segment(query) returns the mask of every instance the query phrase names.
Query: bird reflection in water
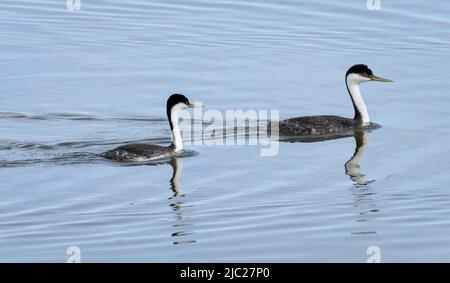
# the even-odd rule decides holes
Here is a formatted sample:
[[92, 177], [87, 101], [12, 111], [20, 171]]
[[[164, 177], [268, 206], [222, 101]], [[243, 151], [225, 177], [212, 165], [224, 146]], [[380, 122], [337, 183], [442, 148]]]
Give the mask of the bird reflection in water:
[[173, 196], [169, 198], [170, 206], [175, 213], [174, 221], [175, 223], [171, 225], [176, 231], [171, 234], [172, 238], [174, 238], [173, 245], [186, 244], [191, 244], [197, 241], [189, 238], [194, 233], [187, 231], [188, 226], [189, 227], [193, 225], [189, 222], [189, 218], [186, 214], [189, 208], [183, 200], [185, 196], [182, 192], [182, 186], [180, 180], [181, 175], [183, 166], [182, 162], [182, 158], [172, 158], [169, 162], [173, 170], [172, 177], [170, 180], [170, 187], [173, 192]]
[[358, 130], [354, 130], [338, 134], [331, 135], [327, 136], [280, 136], [280, 141], [291, 142], [312, 143], [316, 142], [320, 142], [352, 137], [353, 136], [355, 140], [355, 148], [354, 152], [352, 156], [345, 164], [345, 174], [349, 176], [356, 186], [365, 186], [370, 184], [374, 182], [374, 180], [368, 181], [365, 180], [365, 177], [361, 170], [359, 162], [364, 152], [367, 147], [368, 143], [370, 129], [362, 129]]
[[[355, 150], [353, 155], [345, 164], [345, 174], [349, 176], [354, 183], [350, 190], [353, 200], [354, 207], [358, 210], [356, 221], [359, 222], [368, 222], [373, 215], [380, 212], [379, 211], [376, 206], [376, 193], [370, 185], [376, 181], [374, 180], [366, 180], [365, 176], [362, 171], [360, 165], [360, 161], [368, 145], [369, 139], [369, 131], [357, 131], [354, 133], [355, 145]], [[352, 235], [368, 235], [378, 233], [371, 227], [367, 227], [362, 230], [351, 232]]]
[[[375, 199], [376, 193], [370, 185], [376, 181], [374, 180], [366, 180], [366, 178], [360, 167], [360, 161], [364, 153], [368, 146], [369, 134], [372, 129], [361, 129], [359, 130], [351, 131], [337, 135], [316, 137], [310, 136], [299, 137], [291, 136], [287, 136], [281, 137], [280, 141], [293, 142], [319, 142], [351, 137], [353, 136], [355, 141], [355, 149], [351, 158], [345, 162], [345, 174], [350, 177], [352, 184], [350, 191], [353, 201], [353, 205], [358, 211], [356, 222], [367, 222], [373, 214], [380, 212], [376, 207], [376, 203]], [[358, 235], [377, 234], [374, 230], [366, 227], [363, 231], [356, 231], [350, 233], [353, 235]]]
[[355, 145], [355, 150], [353, 155], [345, 164], [345, 174], [349, 176], [351, 180], [355, 183], [356, 186], [365, 186], [369, 184], [374, 182], [376, 180], [366, 181], [365, 179], [365, 175], [362, 173], [359, 162], [364, 153], [365, 149], [367, 148], [368, 144], [369, 133], [366, 131], [357, 131], [354, 133]]

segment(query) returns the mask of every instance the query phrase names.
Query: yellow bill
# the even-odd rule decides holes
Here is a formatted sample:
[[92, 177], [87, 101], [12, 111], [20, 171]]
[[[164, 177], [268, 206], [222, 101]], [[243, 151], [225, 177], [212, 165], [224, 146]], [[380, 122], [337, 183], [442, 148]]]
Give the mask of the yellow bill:
[[386, 79], [379, 77], [378, 77], [374, 75], [373, 75], [369, 77], [371, 78], [370, 79], [374, 81], [387, 82], [393, 82], [392, 80]]

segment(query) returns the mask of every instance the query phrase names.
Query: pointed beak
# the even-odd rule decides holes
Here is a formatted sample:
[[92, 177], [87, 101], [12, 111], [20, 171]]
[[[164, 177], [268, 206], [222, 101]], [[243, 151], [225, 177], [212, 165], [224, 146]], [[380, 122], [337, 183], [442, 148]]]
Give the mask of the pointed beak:
[[393, 82], [392, 80], [386, 79], [372, 75], [373, 76], [368, 77], [373, 81], [388, 82]]
[[190, 107], [188, 108], [201, 108], [204, 106], [199, 105], [195, 105], [190, 103], [188, 106]]

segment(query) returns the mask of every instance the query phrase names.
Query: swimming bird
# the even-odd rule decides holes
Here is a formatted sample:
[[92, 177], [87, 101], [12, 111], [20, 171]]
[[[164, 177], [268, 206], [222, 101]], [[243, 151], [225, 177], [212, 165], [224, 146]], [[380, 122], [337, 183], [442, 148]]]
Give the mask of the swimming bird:
[[151, 144], [130, 144], [124, 145], [103, 153], [100, 156], [117, 161], [147, 161], [169, 157], [177, 154], [183, 151], [183, 145], [179, 127], [179, 112], [184, 109], [197, 107], [195, 105], [191, 104], [185, 96], [181, 94], [173, 94], [168, 98], [166, 107], [168, 120], [170, 125], [172, 142], [168, 147]]
[[393, 81], [375, 76], [372, 71], [367, 65], [362, 64], [358, 64], [349, 68], [347, 72], [346, 71], [345, 81], [347, 89], [353, 104], [355, 114], [354, 119], [331, 115], [309, 116], [299, 117], [283, 120], [279, 122], [279, 131], [281, 135], [310, 136], [319, 136], [336, 135], [353, 130], [356, 128], [369, 128], [377, 124], [371, 123], [365, 102], [364, 101], [360, 89], [360, 83], [371, 81], [388, 82], [393, 82]]

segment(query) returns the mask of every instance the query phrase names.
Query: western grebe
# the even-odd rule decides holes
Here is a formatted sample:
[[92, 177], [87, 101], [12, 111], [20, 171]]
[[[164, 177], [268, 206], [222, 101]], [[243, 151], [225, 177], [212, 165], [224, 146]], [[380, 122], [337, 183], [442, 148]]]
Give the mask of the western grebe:
[[283, 120], [279, 122], [279, 132], [283, 135], [310, 136], [322, 136], [338, 134], [361, 127], [369, 127], [373, 125], [370, 120], [366, 105], [362, 97], [360, 90], [360, 83], [369, 81], [392, 82], [391, 80], [386, 79], [375, 76], [372, 71], [367, 65], [359, 64], [353, 66], [347, 71], [345, 79], [346, 86], [354, 107], [355, 114], [353, 119], [330, 115], [308, 116], [294, 118]]
[[121, 146], [109, 151], [99, 154], [106, 158], [118, 161], [146, 161], [165, 158], [176, 154], [183, 151], [183, 145], [179, 127], [179, 112], [184, 109], [197, 107], [195, 105], [191, 104], [185, 96], [180, 94], [172, 94], [167, 101], [167, 115], [171, 131], [172, 144], [166, 147], [150, 144], [129, 144]]

